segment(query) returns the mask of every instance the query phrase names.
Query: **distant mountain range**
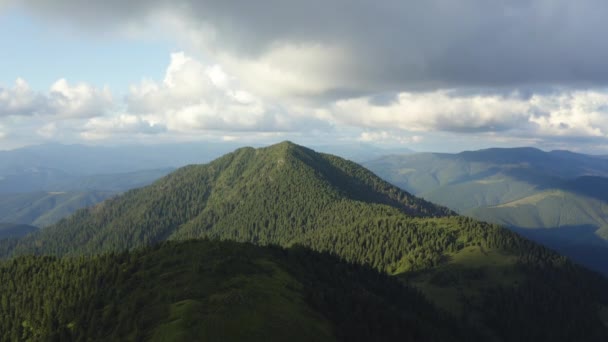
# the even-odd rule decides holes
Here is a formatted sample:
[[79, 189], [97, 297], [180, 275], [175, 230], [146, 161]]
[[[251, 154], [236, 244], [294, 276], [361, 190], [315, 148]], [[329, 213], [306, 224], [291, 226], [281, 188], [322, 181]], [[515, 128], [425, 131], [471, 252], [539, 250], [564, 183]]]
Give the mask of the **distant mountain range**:
[[97, 146], [50, 144], [31, 146], [8, 151], [0, 151], [0, 175], [17, 171], [30, 169], [53, 170], [59, 170], [68, 174], [81, 176], [88, 175], [123, 173], [144, 170], [174, 168], [189, 164], [208, 162], [213, 159], [236, 148], [236, 143], [217, 143], [205, 142], [203, 143], [194, 143], [147, 145], [132, 145], [111, 147]]
[[28, 224], [43, 227], [50, 225], [80, 209], [97, 203], [127, 190], [147, 185], [169, 173], [172, 169], [145, 170], [126, 173], [80, 176], [69, 175], [63, 172], [54, 170], [41, 170], [37, 169], [18, 174], [5, 176], [0, 181], [0, 222], [11, 223]]
[[[15, 261], [0, 265], [2, 293], [7, 295], [6, 306], [0, 306], [0, 314], [9, 317], [0, 330], [6, 336], [68, 338], [105, 336], [166, 340], [200, 336], [208, 330], [210, 338], [224, 339], [240, 331], [249, 331], [262, 339], [298, 338], [313, 330], [319, 339], [338, 340], [418, 340], [493, 340], [502, 341], [569, 340], [602, 341], [608, 340], [608, 280], [573, 263], [559, 255], [498, 226], [455, 215], [453, 211], [416, 197], [385, 181], [358, 164], [287, 142], [264, 148], [241, 148], [209, 163], [183, 167], [148, 186], [132, 190], [94, 206], [76, 211], [71, 217], [21, 238], [0, 240], [0, 254]], [[410, 294], [420, 291], [436, 308], [429, 308], [428, 302]], [[245, 245], [202, 241], [208, 239], [237, 241]], [[18, 303], [33, 301], [44, 310]], [[364, 277], [358, 267], [374, 269]], [[190, 324], [188, 318], [200, 318], [199, 324]], [[177, 241], [196, 239], [183, 245]], [[303, 324], [289, 328], [296, 321]]]
[[19, 224], [0, 223], [0, 239], [13, 238], [19, 238], [34, 232], [38, 230], [38, 228], [30, 225]]
[[[50, 144], [31, 146], [8, 151], [0, 151], [0, 181], [6, 176], [20, 176], [18, 180], [22, 182], [31, 176], [35, 190], [46, 190], [39, 187], [39, 183], [52, 185], [52, 181], [65, 182], [68, 178], [115, 174], [125, 174], [147, 170], [169, 170], [191, 164], [199, 164], [208, 162], [239, 147], [237, 143], [229, 142], [216, 143], [210, 142], [195, 142], [149, 145], [132, 145], [111, 147], [97, 146]], [[364, 143], [348, 144], [342, 143], [327, 145], [320, 145], [316, 148], [321, 151], [337, 154], [356, 161], [368, 160], [391, 153], [409, 153], [413, 151], [406, 149], [387, 149]], [[0, 191], [6, 192], [0, 183]]]
[[67, 216], [77, 210], [100, 202], [117, 194], [114, 192], [106, 192], [91, 191], [87, 192], [43, 192], [12, 194], [0, 194], [0, 222], [8, 222], [32, 225], [42, 228], [57, 222], [62, 218]]
[[532, 148], [518, 148], [506, 149], [495, 148], [485, 150], [464, 152], [456, 154], [424, 153], [410, 155], [386, 156], [363, 164], [371, 170], [392, 183], [428, 200], [447, 206], [462, 214], [512, 227], [515, 231], [567, 254], [583, 264], [608, 274], [608, 159], [600, 157], [564, 151], [545, 152]]

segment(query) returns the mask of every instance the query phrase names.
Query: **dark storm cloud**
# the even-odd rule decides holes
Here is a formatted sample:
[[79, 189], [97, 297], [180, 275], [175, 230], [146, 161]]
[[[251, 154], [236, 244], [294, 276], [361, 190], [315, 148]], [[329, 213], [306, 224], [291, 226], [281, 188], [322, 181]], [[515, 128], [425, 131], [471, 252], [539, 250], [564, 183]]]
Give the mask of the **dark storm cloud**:
[[344, 57], [349, 63], [335, 66], [340, 73], [349, 73], [351, 81], [354, 77], [360, 88], [384, 91], [407, 89], [428, 89], [438, 87], [513, 87], [549, 84], [580, 86], [608, 84], [608, 45], [603, 43], [608, 29], [608, 2], [591, 0], [585, 1], [558, 0], [548, 1], [499, 1], [477, 0], [452, 1], [444, 0], [412, 1], [313, 0], [303, 1], [270, 0], [262, 1], [234, 1], [220, 0], [186, 1], [144, 0], [95, 2], [80, 0], [28, 0], [19, 2], [40, 13], [56, 15], [98, 28], [137, 22], [152, 13], [173, 12], [195, 24], [209, 25], [215, 29], [222, 48], [235, 56], [254, 58], [277, 44], [317, 44], [345, 47], [352, 54]]

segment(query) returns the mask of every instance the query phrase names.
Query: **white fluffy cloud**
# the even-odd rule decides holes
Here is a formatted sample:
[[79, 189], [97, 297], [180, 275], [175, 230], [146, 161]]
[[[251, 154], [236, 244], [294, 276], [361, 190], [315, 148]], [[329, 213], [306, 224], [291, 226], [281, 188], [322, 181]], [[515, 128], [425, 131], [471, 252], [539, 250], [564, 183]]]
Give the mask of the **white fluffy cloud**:
[[[181, 52], [172, 54], [171, 61], [162, 82], [147, 80], [131, 87], [127, 100], [129, 112], [138, 114], [153, 122], [163, 122], [169, 130], [186, 132], [199, 130], [206, 131], [292, 131], [314, 126], [315, 120], [280, 107], [261, 98], [242, 88], [237, 80], [225, 73], [219, 65], [207, 66]], [[323, 126], [323, 122], [316, 122], [317, 126]]]
[[48, 97], [48, 106], [52, 114], [73, 118], [92, 117], [103, 115], [113, 106], [112, 96], [110, 90], [106, 87], [100, 90], [90, 85], [84, 83], [80, 83], [72, 86], [64, 79], [60, 79], [52, 85]]
[[534, 96], [530, 102], [537, 108], [538, 113], [530, 117], [530, 121], [534, 123], [538, 126], [538, 133], [542, 135], [553, 136], [605, 137], [608, 137], [608, 91], [602, 91], [590, 90], [588, 91], [577, 91], [557, 94], [550, 96]]
[[403, 144], [413, 144], [421, 142], [423, 139], [423, 137], [418, 135], [405, 135], [399, 132], [383, 131], [365, 131], [360, 134], [358, 140], [364, 142], [385, 143], [383, 142], [393, 143], [397, 142]]
[[[440, 0], [419, 2], [394, 0], [375, 2], [341, 0], [280, 1], [144, 0], [95, 2], [80, 0], [0, 0], [0, 4], [9, 2], [52, 22], [69, 22], [89, 32], [124, 33], [135, 39], [166, 34], [160, 39], [176, 40], [176, 45], [190, 51], [190, 55], [175, 52], [162, 80], [145, 80], [133, 85], [123, 101], [114, 102], [110, 90], [59, 80], [46, 92], [36, 92], [21, 78], [8, 88], [0, 88], [0, 123], [12, 137], [14, 125], [26, 125], [40, 136], [49, 139], [68, 129], [85, 139], [110, 139], [118, 135], [190, 136], [212, 134], [230, 139], [264, 134], [315, 134], [320, 131], [349, 135], [350, 140], [424, 144], [433, 133], [471, 139], [482, 136], [493, 141], [519, 141], [526, 144], [535, 139], [593, 138], [608, 139], [608, 67], [608, 46], [600, 43], [608, 29], [604, 15], [608, 3], [598, 0], [575, 2], [564, 0], [528, 2], [495, 2], [468, 0], [456, 3]], [[192, 56], [204, 56], [204, 62]]]
[[515, 97], [505, 97], [496, 95], [456, 96], [452, 96], [449, 91], [442, 90], [428, 93], [400, 93], [393, 102], [386, 105], [376, 105], [368, 97], [337, 101], [333, 106], [336, 119], [346, 124], [368, 128], [387, 129], [399, 129], [407, 131], [430, 131], [434, 130], [460, 132], [491, 131], [497, 131], [509, 129], [520, 124], [523, 119], [527, 121], [529, 105], [524, 101]]
[[89, 119], [84, 126], [83, 131], [80, 133], [81, 137], [87, 140], [97, 140], [110, 138], [119, 135], [148, 135], [166, 132], [166, 127], [162, 124], [156, 123], [152, 123], [138, 116], [127, 114], [118, 115], [109, 117], [101, 117]]
[[337, 101], [333, 106], [334, 118], [343, 124], [380, 131], [397, 129], [407, 132], [427, 132], [440, 131], [462, 133], [490, 133], [505, 132], [509, 134], [535, 136], [608, 137], [608, 91], [564, 91], [546, 94], [536, 94], [526, 98], [513, 94], [508, 96], [500, 95], [460, 95], [453, 91], [441, 90], [427, 93], [401, 93], [396, 96], [395, 100], [387, 104], [376, 104], [368, 97]]
[[[238, 57], [228, 54], [219, 54], [216, 58], [240, 79], [248, 88], [264, 96], [278, 98], [303, 99], [322, 96], [338, 88], [345, 90], [352, 88], [360, 88], [353, 76], [348, 78], [348, 74], [341, 74], [342, 68], [349, 63], [347, 56], [351, 55], [351, 52], [337, 46], [326, 46], [319, 44], [276, 44], [263, 54], [255, 57]], [[344, 85], [350, 83], [349, 87]]]
[[393, 93], [356, 97], [326, 102], [290, 102], [280, 95], [272, 96], [269, 92], [260, 95], [239, 78], [228, 73], [219, 64], [206, 64], [182, 52], [173, 53], [162, 80], [145, 80], [131, 86], [128, 94], [122, 102], [115, 102], [108, 88], [99, 89], [85, 83], [71, 84], [62, 79], [54, 83], [47, 92], [38, 92], [31, 89], [25, 80], [18, 79], [13, 86], [0, 89], [0, 139], [33, 133], [44, 141], [55, 139], [125, 141], [130, 137], [145, 139], [178, 139], [182, 137], [211, 136], [226, 140], [282, 137], [286, 135], [331, 137], [330, 131], [339, 139], [377, 143], [426, 144], [430, 135], [442, 132], [471, 139], [478, 135], [489, 141], [528, 144], [532, 141], [583, 138], [608, 139], [608, 89], [572, 90], [564, 89], [523, 95], [516, 91], [510, 94], [484, 93], [459, 89]]
[[60, 79], [51, 86], [48, 93], [37, 92], [31, 89], [25, 80], [18, 78], [15, 82], [14, 86], [10, 88], [0, 88], [0, 117], [5, 116], [32, 116], [36, 115], [45, 116], [55, 116], [63, 118], [75, 118], [90, 117], [102, 115], [109, 111], [113, 105], [112, 96], [109, 89], [105, 88], [100, 90], [90, 85], [84, 83], [80, 83], [72, 86], [64, 79]]
[[56, 122], [50, 122], [52, 123], [45, 124], [37, 129], [36, 132], [39, 136], [46, 139], [50, 139], [55, 137], [58, 131], [58, 127]]
[[4, 88], [0, 87], [0, 116], [25, 115], [32, 115], [46, 111], [46, 99], [42, 96], [33, 91], [25, 80], [18, 78], [15, 82], [14, 86], [10, 88]]

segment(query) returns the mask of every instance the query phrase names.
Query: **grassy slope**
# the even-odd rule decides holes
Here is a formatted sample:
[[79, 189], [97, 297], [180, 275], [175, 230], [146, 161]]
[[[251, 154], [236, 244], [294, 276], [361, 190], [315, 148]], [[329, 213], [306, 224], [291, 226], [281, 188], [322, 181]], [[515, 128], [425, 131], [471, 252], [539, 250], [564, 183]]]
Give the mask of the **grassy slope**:
[[479, 293], [485, 289], [498, 285], [505, 286], [516, 286], [525, 276], [514, 267], [517, 261], [517, 257], [505, 253], [497, 249], [487, 249], [480, 246], [469, 246], [455, 253], [447, 254], [447, 262], [432, 270], [419, 272], [413, 276], [404, 274], [404, 278], [421, 288], [429, 297], [434, 298], [441, 307], [455, 314], [461, 314], [463, 309], [463, 302], [456, 299], [463, 296], [467, 301], [474, 300], [479, 300]]

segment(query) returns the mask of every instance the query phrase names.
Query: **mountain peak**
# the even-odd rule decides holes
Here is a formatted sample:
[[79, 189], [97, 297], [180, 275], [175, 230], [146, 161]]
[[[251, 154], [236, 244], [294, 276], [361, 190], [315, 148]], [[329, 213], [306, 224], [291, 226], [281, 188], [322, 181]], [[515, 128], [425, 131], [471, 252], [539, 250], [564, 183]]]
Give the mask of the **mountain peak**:
[[315, 152], [303, 146], [296, 144], [291, 141], [287, 140], [284, 141], [275, 144], [260, 148], [257, 150], [261, 150], [271, 152], [279, 153], [292, 152], [295, 150]]
[[[327, 216], [345, 215], [350, 219], [362, 211], [361, 207], [369, 204], [382, 210], [419, 217], [454, 215], [452, 211], [418, 198], [384, 181], [368, 170], [353, 162], [331, 155], [319, 153], [288, 141], [263, 148], [241, 148], [208, 164], [187, 166], [172, 173], [150, 186], [131, 191], [120, 197], [79, 213], [55, 226], [46, 228], [43, 234], [68, 234], [87, 242], [74, 248], [94, 251], [132, 248], [167, 239], [231, 236], [240, 241], [290, 244], [303, 232], [324, 228], [321, 223], [314, 221]], [[173, 221], [162, 221], [161, 215], [172, 217]], [[72, 251], [66, 246], [55, 246], [61, 250]], [[83, 231], [82, 226], [92, 227], [92, 231]], [[109, 241], [108, 236], [119, 237]]]

